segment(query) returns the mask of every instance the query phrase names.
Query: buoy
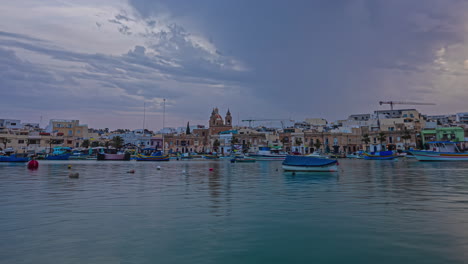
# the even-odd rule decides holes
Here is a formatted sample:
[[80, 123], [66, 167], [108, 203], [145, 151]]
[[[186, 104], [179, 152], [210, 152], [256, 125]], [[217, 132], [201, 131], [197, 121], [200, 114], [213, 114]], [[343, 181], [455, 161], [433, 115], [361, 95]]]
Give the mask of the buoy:
[[209, 168], [209, 171], [213, 171], [213, 168]]
[[71, 169], [72, 167], [72, 165], [68, 165], [68, 169]]
[[71, 172], [69, 175], [69, 178], [79, 178], [79, 173], [75, 173]]
[[132, 170], [130, 170], [126, 173], [135, 173], [135, 170], [133, 168]]
[[157, 170], [160, 170], [162, 168], [159, 166], [157, 166]]
[[33, 170], [38, 168], [39, 164], [36, 160], [32, 159], [34, 160], [29, 161], [27, 167], [29, 168], [27, 169]]

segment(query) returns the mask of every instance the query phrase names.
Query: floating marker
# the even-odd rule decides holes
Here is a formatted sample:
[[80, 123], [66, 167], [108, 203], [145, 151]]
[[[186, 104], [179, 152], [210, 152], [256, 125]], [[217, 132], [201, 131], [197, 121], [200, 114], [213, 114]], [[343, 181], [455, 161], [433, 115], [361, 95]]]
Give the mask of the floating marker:
[[209, 168], [209, 171], [213, 171], [213, 168]]
[[157, 170], [160, 170], [162, 168], [159, 166], [157, 166]]
[[37, 169], [39, 167], [39, 163], [35, 160], [34, 159], [30, 161], [29, 160], [27, 167], [29, 168], [27, 169], [33, 170]]
[[132, 170], [130, 170], [126, 173], [135, 173], [135, 170], [133, 168]]
[[71, 169], [72, 167], [72, 165], [68, 165], [68, 169]]

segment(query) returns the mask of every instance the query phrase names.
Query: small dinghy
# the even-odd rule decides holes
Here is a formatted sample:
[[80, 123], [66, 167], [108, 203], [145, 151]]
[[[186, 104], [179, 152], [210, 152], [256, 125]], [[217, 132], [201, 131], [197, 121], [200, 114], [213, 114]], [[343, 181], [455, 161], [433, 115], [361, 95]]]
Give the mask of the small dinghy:
[[320, 158], [307, 156], [287, 156], [285, 160], [283, 161], [282, 166], [283, 170], [287, 171], [302, 172], [333, 172], [338, 171], [338, 164], [337, 160]]

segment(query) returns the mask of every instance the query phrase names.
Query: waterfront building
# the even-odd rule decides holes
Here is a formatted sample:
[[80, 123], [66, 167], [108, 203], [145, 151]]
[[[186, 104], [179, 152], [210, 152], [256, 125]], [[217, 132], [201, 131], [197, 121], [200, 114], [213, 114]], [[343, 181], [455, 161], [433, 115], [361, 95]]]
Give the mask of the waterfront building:
[[464, 112], [462, 113], [457, 113], [456, 116], [456, 122], [462, 124], [468, 124], [468, 112]]
[[0, 128], [9, 129], [22, 129], [23, 127], [22, 123], [21, 125], [21, 120], [13, 119], [0, 119]]
[[85, 139], [88, 139], [88, 126], [85, 124], [80, 124], [78, 120], [53, 119], [51, 119], [48, 126], [46, 127], [45, 131], [53, 135], [62, 136], [64, 137], [64, 146], [71, 147], [79, 147]]
[[449, 141], [458, 142], [465, 141], [465, 132], [463, 128], [461, 127], [438, 127], [434, 129], [427, 129], [421, 130], [421, 136], [422, 144], [424, 144], [431, 141]]
[[455, 123], [457, 118], [457, 116], [455, 115], [428, 115], [426, 119], [430, 122], [437, 122], [435, 123], [439, 126], [449, 126]]

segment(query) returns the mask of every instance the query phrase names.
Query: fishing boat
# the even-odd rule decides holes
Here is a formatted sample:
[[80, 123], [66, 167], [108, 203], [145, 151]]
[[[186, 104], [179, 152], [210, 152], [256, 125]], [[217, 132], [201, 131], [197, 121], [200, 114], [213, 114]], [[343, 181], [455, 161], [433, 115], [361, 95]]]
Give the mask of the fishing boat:
[[206, 154], [208, 155], [203, 155], [201, 156], [205, 159], [216, 160], [220, 158], [218, 155], [214, 154]]
[[161, 151], [157, 151], [153, 152], [149, 155], [145, 155], [141, 153], [137, 154], [136, 156], [136, 160], [139, 161], [169, 161], [170, 159], [169, 155], [163, 155]]
[[304, 156], [290, 156], [292, 155], [286, 157], [282, 164], [282, 168], [286, 171], [301, 172], [334, 172], [338, 171], [338, 161], [333, 159], [327, 159], [314, 157]]
[[399, 156], [395, 155], [393, 151], [382, 151], [378, 152], [370, 152], [372, 153], [365, 152], [363, 153], [364, 159], [369, 160], [392, 160], [398, 157]]
[[461, 151], [459, 147], [457, 146], [457, 142], [443, 141], [435, 141], [433, 142], [428, 142], [429, 146], [431, 150], [423, 150], [419, 151], [413, 150], [409, 151], [410, 154], [414, 156], [417, 160], [422, 161], [468, 161], [468, 153]]
[[45, 159], [48, 160], [69, 160], [69, 158], [71, 155], [71, 148], [69, 147], [54, 147], [53, 150], [54, 151], [50, 154], [46, 155]]
[[25, 155], [17, 154], [12, 154], [10, 155], [0, 156], [0, 162], [27, 162], [31, 159]]
[[70, 160], [85, 160], [90, 156], [87, 154], [82, 151], [74, 151], [69, 157]]
[[246, 156], [237, 156], [237, 155], [233, 157], [230, 160], [231, 163], [252, 163], [258, 161], [254, 158], [250, 158]]
[[258, 152], [254, 154], [250, 154], [250, 157], [257, 159], [259, 161], [278, 161], [285, 160], [285, 159], [288, 155], [284, 153], [280, 152], [280, 150], [273, 150], [269, 147], [260, 147]]
[[123, 153], [119, 152], [115, 153], [98, 153], [97, 156], [97, 160], [100, 161], [129, 161], [131, 156], [131, 154], [127, 152]]
[[357, 152], [349, 154], [348, 155], [347, 153], [346, 158], [353, 159], [362, 159], [364, 158], [362, 152]]

